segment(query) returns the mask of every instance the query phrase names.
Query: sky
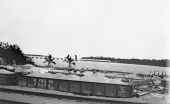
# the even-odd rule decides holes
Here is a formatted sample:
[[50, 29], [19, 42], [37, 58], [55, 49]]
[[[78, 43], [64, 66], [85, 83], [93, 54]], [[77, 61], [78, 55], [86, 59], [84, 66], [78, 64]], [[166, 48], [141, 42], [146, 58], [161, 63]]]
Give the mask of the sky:
[[46, 55], [51, 54], [57, 57], [64, 57], [68, 55], [78, 55], [79, 58], [85, 56], [100, 56], [122, 58], [159, 59], [170, 58], [168, 52], [169, 54], [168, 36], [170, 32], [170, 1], [168, 0], [0, 0], [0, 41], [7, 42], [14, 44], [18, 44], [25, 54], [39, 54]]

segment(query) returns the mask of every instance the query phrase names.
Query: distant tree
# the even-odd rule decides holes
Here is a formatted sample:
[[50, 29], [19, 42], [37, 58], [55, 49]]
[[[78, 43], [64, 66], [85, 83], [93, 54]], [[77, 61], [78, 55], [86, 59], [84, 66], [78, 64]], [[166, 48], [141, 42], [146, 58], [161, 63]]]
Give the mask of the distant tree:
[[74, 59], [69, 55], [64, 59], [66, 60], [63, 60], [69, 64], [69, 67], [71, 67], [71, 65], [75, 65]]
[[89, 57], [83, 57], [80, 59], [93, 59], [106, 60], [110, 60], [112, 62], [121, 63], [134, 64], [147, 65], [158, 66], [165, 67], [169, 67], [170, 65], [169, 66], [170, 60], [168, 59], [163, 59], [159, 60], [153, 59], [136, 59], [134, 58], [130, 59], [126, 59], [116, 58], [112, 57], [112, 58], [100, 56], [96, 57], [91, 56]]
[[54, 64], [56, 64], [54, 61], [55, 58], [51, 57], [53, 56], [49, 54], [48, 56], [44, 58], [46, 60], [42, 63], [48, 63], [47, 66], [50, 67], [51, 67], [52, 62]]
[[75, 61], [79, 60], [78, 59], [76, 54], [75, 57]]
[[68, 54], [66, 58], [67, 59], [71, 56]]
[[25, 63], [31, 64], [35, 64], [31, 61], [27, 60], [28, 57], [24, 56], [23, 52], [22, 51], [18, 45], [14, 44], [14, 45], [7, 43], [9, 42], [4, 43], [6, 42], [0, 42], [0, 58], [2, 58], [6, 60], [6, 64], [15, 64], [13, 63], [18, 64], [27, 64]]

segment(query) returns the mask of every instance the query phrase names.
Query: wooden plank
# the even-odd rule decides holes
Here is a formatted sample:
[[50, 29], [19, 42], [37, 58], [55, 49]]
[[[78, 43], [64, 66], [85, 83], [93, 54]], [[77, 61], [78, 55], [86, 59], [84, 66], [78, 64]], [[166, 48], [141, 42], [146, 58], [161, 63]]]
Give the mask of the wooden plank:
[[68, 92], [69, 90], [69, 81], [63, 80], [59, 80], [59, 85], [58, 89], [59, 91]]
[[27, 82], [26, 77], [18, 77], [18, 85], [21, 86], [27, 86]]
[[43, 78], [37, 78], [37, 88], [39, 88], [46, 89], [47, 87], [47, 79]]
[[80, 82], [74, 81], [70, 81], [70, 92], [73, 93], [80, 93]]
[[112, 97], [117, 97], [117, 85], [106, 84], [105, 87], [105, 96]]
[[2, 85], [6, 85], [8, 81], [7, 78], [8, 77], [4, 74], [0, 74], [0, 84]]
[[81, 82], [81, 94], [90, 95], [92, 95], [92, 83], [85, 82]]
[[102, 84], [96, 83], [94, 84], [93, 85], [93, 95], [100, 96], [104, 96], [104, 92], [105, 94], [104, 90], [104, 86], [106, 85]]
[[28, 85], [26, 86], [30, 87], [34, 87], [33, 88], [37, 87], [37, 82], [36, 78], [32, 77], [27, 77], [27, 81]]
[[122, 86], [124, 85], [119, 85], [118, 88], [118, 97], [131, 97], [132, 91], [131, 86], [124, 86], [126, 85]]
[[49, 79], [48, 82], [48, 89], [53, 90], [55, 90], [54, 81], [55, 80]]

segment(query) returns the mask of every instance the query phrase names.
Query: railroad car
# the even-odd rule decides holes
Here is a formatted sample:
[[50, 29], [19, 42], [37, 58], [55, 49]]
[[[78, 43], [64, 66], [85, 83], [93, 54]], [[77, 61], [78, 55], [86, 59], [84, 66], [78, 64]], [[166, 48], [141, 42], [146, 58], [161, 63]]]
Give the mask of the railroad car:
[[[68, 92], [77, 94], [88, 95], [98, 96], [107, 97], [113, 97], [111, 98], [120, 97], [132, 97], [133, 91], [133, 87], [132, 85], [124, 84], [117, 84], [104, 82], [96, 81], [97, 82], [92, 81], [78, 80], [70, 77], [68, 78], [66, 77], [60, 78], [61, 76], [60, 77], [56, 77], [56, 75], [50, 74], [38, 74], [20, 75], [16, 75], [13, 73], [8, 73], [8, 74], [0, 72], [0, 84], [3, 85], [17, 85], [13, 82], [17, 82], [18, 87], [19, 86], [35, 88], [50, 90], [60, 91], [64, 92]], [[68, 79], [65, 79], [66, 78]]]
[[0, 69], [0, 85], [16, 85], [16, 79], [15, 74], [16, 73], [12, 72], [2, 69]]

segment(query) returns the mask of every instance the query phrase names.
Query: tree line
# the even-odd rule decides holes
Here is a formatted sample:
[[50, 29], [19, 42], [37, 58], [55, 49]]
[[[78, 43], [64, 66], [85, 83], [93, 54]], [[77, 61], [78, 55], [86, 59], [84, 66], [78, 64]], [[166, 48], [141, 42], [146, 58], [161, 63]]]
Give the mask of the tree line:
[[10, 44], [7, 42], [0, 42], [0, 58], [1, 58], [5, 59], [5, 63], [8, 64], [34, 64], [32, 61], [28, 60], [27, 59], [26, 55], [25, 57], [20, 47], [16, 44]]
[[89, 57], [83, 57], [80, 59], [90, 59], [105, 60], [110, 60], [112, 62], [119, 63], [134, 64], [145, 65], [158, 66], [165, 67], [169, 67], [169, 64], [170, 60], [168, 59], [163, 59], [159, 60], [153, 59], [138, 59], [134, 58], [130, 59], [125, 59], [117, 58], [111, 57], [113, 58], [109, 57], [97, 56], [95, 57], [91, 56]]
[[[6, 59], [5, 60], [7, 65], [8, 64], [33, 64], [35, 63], [30, 60], [27, 60], [28, 57], [24, 56], [24, 55], [20, 47], [16, 44], [10, 44], [7, 42], [0, 42], [0, 58]], [[168, 59], [163, 59], [159, 60], [153, 59], [135, 59], [137, 58], [129, 59], [125, 59], [110, 57], [97, 56], [95, 57], [92, 56], [88, 57], [83, 57], [80, 59], [91, 59], [106, 60], [110, 60], [112, 62], [121, 63], [132, 64], [147, 65], [158, 66], [165, 67], [169, 67], [169, 64], [170, 60]], [[71, 64], [73, 60], [71, 59], [73, 58], [69, 58], [69, 54], [66, 58], [68, 60], [69, 66], [71, 66], [70, 63]]]

